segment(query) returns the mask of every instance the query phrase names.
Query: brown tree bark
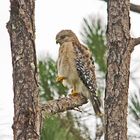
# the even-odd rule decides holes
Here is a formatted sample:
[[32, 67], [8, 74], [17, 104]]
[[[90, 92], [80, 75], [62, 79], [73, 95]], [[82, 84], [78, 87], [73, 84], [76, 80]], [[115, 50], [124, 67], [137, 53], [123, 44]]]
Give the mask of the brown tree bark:
[[43, 104], [42, 103], [41, 111], [43, 115], [43, 116], [47, 114], [47, 115], [51, 115], [55, 114], [59, 112], [63, 112], [67, 110], [71, 110], [77, 107], [81, 106], [86, 103], [87, 103], [87, 99], [80, 94], [76, 96], [64, 97], [59, 99], [47, 101], [47, 103]]
[[[130, 10], [133, 12], [140, 13], [140, 5], [135, 4], [131, 3], [130, 4]], [[104, 0], [102, 1], [108, 2], [108, 0]]]
[[130, 8], [130, 4], [129, 0], [109, 0], [108, 3], [108, 18], [107, 39], [107, 44], [109, 52], [108, 51], [107, 70], [106, 86], [105, 97], [105, 130], [106, 128], [105, 136], [105, 140], [127, 140], [127, 115], [128, 99], [129, 77], [130, 61], [132, 49], [132, 44], [130, 36], [130, 19], [129, 14]]
[[137, 13], [140, 13], [140, 5], [132, 4], [131, 2], [130, 6], [130, 10]]
[[7, 25], [8, 31], [10, 36], [11, 46], [12, 59], [13, 69], [13, 78], [14, 100], [14, 122], [13, 126], [14, 140], [39, 140], [40, 130], [40, 120], [39, 103], [38, 96], [39, 94], [37, 78], [37, 71], [35, 49], [35, 32], [34, 17], [34, 13], [35, 1], [33, 0], [10, 0], [11, 4], [10, 19]]

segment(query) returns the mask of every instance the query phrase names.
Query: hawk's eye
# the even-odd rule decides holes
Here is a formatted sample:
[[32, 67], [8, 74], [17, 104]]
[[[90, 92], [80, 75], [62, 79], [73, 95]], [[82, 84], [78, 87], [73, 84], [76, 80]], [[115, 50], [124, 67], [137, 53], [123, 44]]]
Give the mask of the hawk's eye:
[[60, 37], [62, 38], [60, 39], [64, 39], [65, 37], [65, 35], [64, 35]]

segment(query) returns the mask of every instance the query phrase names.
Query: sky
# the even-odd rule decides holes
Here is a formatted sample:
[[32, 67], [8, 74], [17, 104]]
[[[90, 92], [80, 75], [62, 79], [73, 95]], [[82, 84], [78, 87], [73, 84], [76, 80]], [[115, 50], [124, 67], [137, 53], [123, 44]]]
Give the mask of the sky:
[[[43, 0], [36, 0], [35, 16], [36, 26], [36, 43], [37, 57], [40, 59], [49, 55], [51, 55], [56, 60], [58, 52], [58, 47], [55, 43], [55, 36], [60, 30], [65, 29], [72, 29], [78, 36], [80, 39], [80, 35], [79, 33], [81, 29], [81, 25], [82, 23], [83, 17], [87, 17], [92, 14], [96, 18], [100, 17], [104, 23], [106, 23], [107, 15], [106, 8], [106, 4], [99, 0]], [[10, 7], [9, 0], [0, 0], [0, 35], [1, 39], [0, 56], [0, 66], [1, 64], [0, 73], [0, 78], [1, 76], [0, 83], [0, 140], [12, 140], [12, 131], [11, 127], [13, 118], [13, 101], [12, 78], [12, 70], [11, 55], [10, 48], [9, 35], [5, 26], [9, 19], [9, 13]], [[131, 33], [134, 38], [140, 36], [139, 28], [140, 22], [140, 15], [131, 12]], [[140, 48], [136, 47], [134, 53], [133, 51], [132, 56], [131, 71], [135, 70], [139, 64], [140, 60], [139, 56]], [[134, 0], [131, 2], [135, 3], [140, 4], [140, 0]], [[135, 78], [138, 74], [138, 71], [134, 74]], [[135, 61], [135, 63], [132, 62]]]

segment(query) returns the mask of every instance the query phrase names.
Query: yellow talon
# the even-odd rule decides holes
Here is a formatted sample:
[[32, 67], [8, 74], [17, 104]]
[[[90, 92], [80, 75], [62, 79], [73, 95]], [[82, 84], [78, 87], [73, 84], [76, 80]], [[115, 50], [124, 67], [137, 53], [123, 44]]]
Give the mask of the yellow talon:
[[56, 78], [56, 82], [64, 82], [62, 81], [66, 78], [63, 76], [57, 76]]
[[76, 96], [80, 93], [74, 90], [73, 89], [70, 95], [71, 96]]

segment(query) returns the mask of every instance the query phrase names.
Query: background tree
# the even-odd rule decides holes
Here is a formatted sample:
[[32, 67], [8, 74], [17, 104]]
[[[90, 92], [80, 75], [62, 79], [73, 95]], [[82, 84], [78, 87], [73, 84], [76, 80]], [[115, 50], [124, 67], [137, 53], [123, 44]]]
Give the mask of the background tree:
[[98, 72], [99, 71], [100, 71], [104, 73], [105, 75], [106, 71], [106, 66], [107, 68], [106, 63], [106, 37], [105, 32], [106, 28], [105, 27], [107, 26], [103, 25], [102, 24], [102, 20], [99, 19], [101, 18], [95, 19], [94, 20], [93, 16], [89, 16], [88, 18], [84, 18], [83, 20], [82, 29], [81, 33], [83, 42], [89, 47], [93, 54], [93, 56], [95, 60], [96, 64], [98, 64], [99, 68]]
[[134, 46], [140, 43], [140, 39], [139, 38], [135, 39], [131, 38], [130, 35], [130, 19], [129, 14], [130, 6], [129, 8], [130, 1], [128, 0], [123, 0], [113, 1], [109, 0], [108, 3], [108, 17], [107, 38], [107, 44], [109, 52], [108, 51], [107, 68], [106, 88], [105, 97], [105, 128], [106, 126], [105, 139], [108, 140], [112, 140], [112, 139], [116, 140], [120, 139], [123, 140], [127, 140], [127, 116], [128, 98], [129, 76], [129, 74], [131, 54], [134, 48]]
[[36, 51], [35, 53], [35, 35], [34, 14], [34, 9], [35, 1], [33, 0], [26, 1], [26, 3], [20, 0], [11, 0], [10, 2], [11, 4], [10, 19], [8, 23], [7, 24], [8, 31], [10, 36], [11, 46], [12, 59], [13, 69], [13, 78], [14, 100], [14, 121], [13, 128], [14, 136], [14, 140], [23, 140], [28, 139], [35, 140], [39, 140], [40, 132], [40, 120], [39, 101], [39, 97], [38, 99], [39, 94], [37, 76]]

